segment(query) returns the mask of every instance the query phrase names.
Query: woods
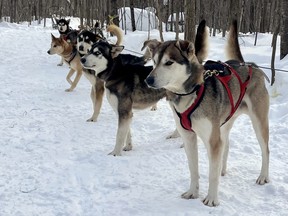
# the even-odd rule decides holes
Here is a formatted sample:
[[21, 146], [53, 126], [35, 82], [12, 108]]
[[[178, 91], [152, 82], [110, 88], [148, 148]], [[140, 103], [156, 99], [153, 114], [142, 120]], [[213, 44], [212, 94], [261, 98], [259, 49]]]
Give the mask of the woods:
[[[132, 29], [135, 30], [135, 22], [138, 22], [134, 16], [134, 8], [148, 9], [154, 8], [155, 13], [160, 21], [166, 24], [163, 31], [168, 31], [185, 32], [185, 39], [194, 40], [195, 28], [190, 28], [205, 18], [207, 24], [210, 28], [210, 35], [213, 36], [220, 32], [224, 38], [227, 29], [232, 19], [237, 19], [239, 24], [239, 31], [242, 33], [255, 33], [257, 38], [257, 33], [275, 33], [278, 25], [280, 25], [281, 47], [281, 58], [284, 58], [288, 52], [288, 5], [287, 0], [224, 0], [181, 0], [177, 1], [173, 0], [150, 0], [146, 1], [142, 0], [76, 0], [0, 0], [0, 16], [2, 21], [14, 22], [18, 23], [24, 21], [43, 20], [43, 18], [51, 18], [52, 14], [58, 17], [70, 16], [79, 17], [81, 21], [80, 26], [86, 25], [93, 26], [93, 20], [98, 20], [109, 23], [109, 15], [115, 17], [113, 22], [118, 25], [128, 14], [119, 14], [118, 9], [122, 7], [127, 7], [131, 9]], [[158, 25], [158, 29], [162, 31], [162, 25]], [[258, 41], [255, 40], [255, 46]]]

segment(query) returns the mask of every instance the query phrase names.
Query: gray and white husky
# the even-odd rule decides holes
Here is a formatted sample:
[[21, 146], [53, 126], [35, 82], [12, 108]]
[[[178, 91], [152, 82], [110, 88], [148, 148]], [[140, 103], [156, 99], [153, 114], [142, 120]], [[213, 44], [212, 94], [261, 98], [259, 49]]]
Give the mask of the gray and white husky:
[[199, 64], [195, 54], [194, 46], [191, 42], [185, 41], [175, 41], [159, 42], [154, 40], [145, 42], [153, 55], [154, 68], [146, 80], [149, 85], [156, 89], [160, 89], [165, 88], [170, 94], [169, 100], [171, 105], [178, 131], [183, 139], [186, 153], [188, 160], [191, 179], [190, 188], [187, 192], [183, 193], [182, 197], [186, 199], [191, 199], [198, 198], [199, 194], [199, 181], [198, 160], [197, 135], [201, 138], [207, 149], [209, 160], [209, 184], [208, 195], [204, 198], [203, 203], [209, 206], [216, 206], [219, 204], [218, 193], [219, 179], [221, 175], [225, 175], [226, 171], [229, 143], [229, 133], [237, 117], [241, 114], [247, 114], [250, 118], [259, 143], [262, 151], [262, 166], [261, 171], [256, 183], [262, 185], [269, 182], [269, 149], [268, 145], [269, 137], [268, 115], [269, 107], [269, 96], [265, 84], [265, 74], [254, 64], [247, 64], [242, 62], [243, 58], [240, 51], [237, 35], [237, 23], [235, 20], [231, 27], [228, 42], [228, 56], [231, 61], [225, 62], [210, 62], [204, 65]]

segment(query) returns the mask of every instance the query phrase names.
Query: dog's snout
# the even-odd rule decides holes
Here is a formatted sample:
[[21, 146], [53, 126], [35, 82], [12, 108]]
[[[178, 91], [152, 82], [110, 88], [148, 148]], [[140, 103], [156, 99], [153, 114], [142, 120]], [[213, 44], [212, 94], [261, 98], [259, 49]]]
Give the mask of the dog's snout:
[[154, 84], [155, 80], [153, 76], [148, 76], [146, 79], [146, 83], [150, 86], [152, 86]]
[[47, 53], [50, 54], [50, 50], [48, 50]]
[[81, 58], [80, 60], [83, 65], [86, 61], [86, 59], [85, 58]]

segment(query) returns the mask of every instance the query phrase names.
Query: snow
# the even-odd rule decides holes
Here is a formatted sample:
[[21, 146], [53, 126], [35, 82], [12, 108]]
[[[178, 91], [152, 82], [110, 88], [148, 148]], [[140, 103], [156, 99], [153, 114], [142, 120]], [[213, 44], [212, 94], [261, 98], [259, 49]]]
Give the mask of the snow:
[[[188, 189], [190, 180], [186, 156], [181, 146], [181, 138], [165, 139], [174, 129], [175, 125], [170, 108], [165, 100], [158, 102], [158, 111], [135, 111], [132, 126], [134, 149], [129, 152], [123, 152], [121, 157], [106, 155], [114, 148], [117, 125], [117, 118], [105, 98], [97, 123], [86, 122], [92, 113], [92, 104], [90, 100], [90, 84], [83, 76], [75, 90], [71, 93], [63, 91], [69, 86], [65, 79], [68, 70], [67, 66], [57, 67], [60, 56], [50, 56], [46, 53], [50, 46], [50, 34], [59, 35], [57, 31], [49, 27], [45, 28], [35, 25], [2, 23], [0, 23], [1, 53], [0, 117], [0, 216], [30, 216], [34, 215], [49, 216], [62, 215], [66, 216], [157, 215], [183, 216], [188, 215], [221, 215], [225, 216], [256, 215], [284, 216], [288, 214], [288, 174], [287, 170], [288, 160], [287, 146], [288, 134], [288, 98], [287, 93], [288, 73], [277, 72], [274, 86], [266, 85], [270, 94], [270, 183], [263, 186], [256, 185], [255, 181], [260, 172], [261, 160], [260, 149], [248, 117], [242, 116], [236, 121], [231, 133], [227, 175], [220, 179], [219, 195], [220, 205], [214, 208], [203, 205], [201, 201], [206, 195], [208, 187], [208, 160], [205, 147], [199, 139], [200, 198], [193, 200], [182, 200], [180, 195]], [[271, 34], [261, 34], [258, 38], [258, 45], [254, 47], [254, 35], [249, 35], [241, 38], [240, 42], [244, 58], [248, 61], [253, 61], [262, 66], [269, 66], [271, 53]], [[137, 31], [133, 33], [128, 31], [124, 39], [125, 49], [140, 52], [143, 42], [147, 37], [147, 32]], [[224, 59], [224, 48], [226, 40], [218, 36], [209, 38], [210, 43], [209, 58], [215, 60]], [[279, 62], [279, 39], [275, 67], [288, 71], [288, 57]], [[164, 34], [166, 40], [176, 37], [170, 32]], [[151, 38], [158, 38], [159, 33], [154, 29], [151, 34]], [[264, 70], [267, 75], [271, 78], [270, 70]]]

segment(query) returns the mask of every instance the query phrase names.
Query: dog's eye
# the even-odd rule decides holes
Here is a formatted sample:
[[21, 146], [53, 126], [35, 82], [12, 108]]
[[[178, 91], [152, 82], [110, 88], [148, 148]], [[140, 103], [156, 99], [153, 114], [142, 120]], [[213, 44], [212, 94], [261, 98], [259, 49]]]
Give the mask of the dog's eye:
[[167, 66], [169, 66], [173, 64], [175, 62], [169, 61], [168, 61], [164, 64]]
[[94, 54], [97, 56], [101, 54], [101, 52], [100, 51], [96, 51]]
[[56, 45], [53, 46], [54, 48], [58, 46]]

